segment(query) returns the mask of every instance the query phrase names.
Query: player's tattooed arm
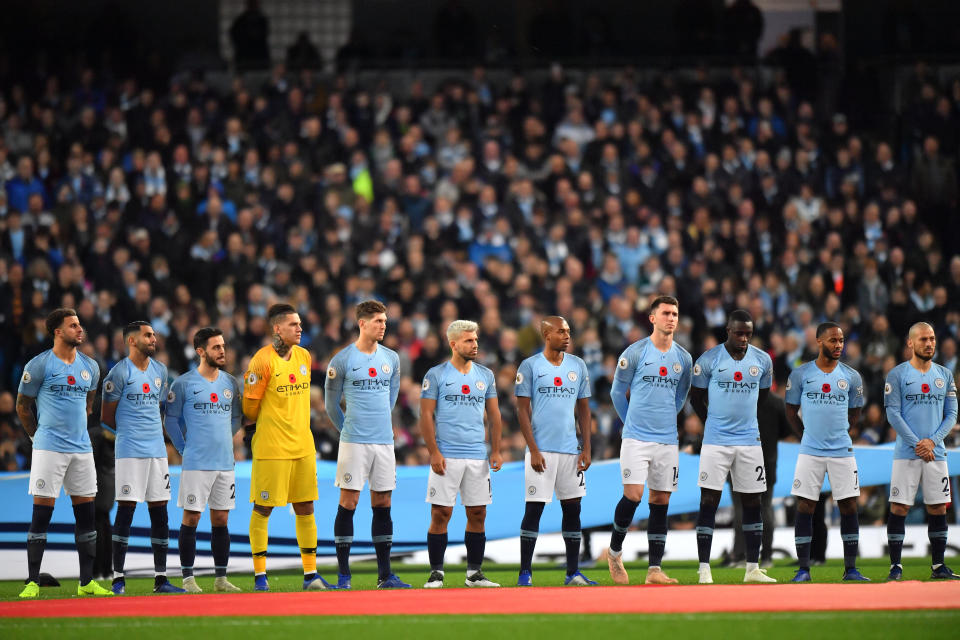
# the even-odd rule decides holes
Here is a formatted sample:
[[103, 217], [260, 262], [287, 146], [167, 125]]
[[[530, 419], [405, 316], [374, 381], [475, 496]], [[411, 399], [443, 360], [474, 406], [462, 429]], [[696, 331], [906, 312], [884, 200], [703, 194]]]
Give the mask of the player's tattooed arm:
[[785, 411], [788, 424], [796, 437], [802, 439], [804, 428], [804, 426], [799, 416], [799, 405], [794, 405], [786, 402], [785, 407]]
[[116, 434], [116, 410], [117, 412], [118, 401], [109, 401], [104, 399], [101, 405], [101, 424]]
[[96, 389], [89, 391], [87, 395], [86, 413], [89, 417], [93, 412], [93, 408], [95, 400], [97, 394]]
[[18, 393], [16, 404], [16, 411], [24, 430], [32, 441], [37, 430], [36, 417], [34, 411], [35, 398]]
[[848, 430], [851, 430], [859, 423], [862, 410], [863, 409], [860, 407], [848, 409]]

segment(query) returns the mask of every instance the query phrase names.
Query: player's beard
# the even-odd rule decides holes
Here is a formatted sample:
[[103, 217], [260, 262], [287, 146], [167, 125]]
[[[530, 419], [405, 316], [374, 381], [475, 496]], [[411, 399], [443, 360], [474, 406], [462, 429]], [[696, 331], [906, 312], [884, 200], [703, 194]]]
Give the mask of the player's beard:
[[82, 334], [80, 337], [71, 339], [72, 338], [64, 338], [63, 341], [65, 345], [71, 348], [76, 348], [83, 344], [84, 340]]
[[458, 350], [457, 353], [463, 360], [467, 361], [471, 361], [476, 360], [477, 354], [473, 354], [469, 352], [463, 352]]
[[220, 363], [213, 359], [209, 358], [203, 358], [207, 365], [217, 370], [221, 370], [225, 367], [226, 363], [225, 358], [223, 363]]
[[[833, 361], [837, 361], [840, 359], [840, 355], [834, 357], [832, 350], [828, 350], [822, 349], [821, 354], [827, 359]], [[841, 354], [842, 356], [842, 351]]]
[[928, 356], [918, 351], [914, 351], [915, 355], [920, 359], [925, 362], [929, 362], [933, 357], [935, 353], [935, 351]]
[[145, 344], [137, 344], [137, 349], [144, 355], [148, 357], [154, 356], [157, 350], [156, 344], [151, 345]]

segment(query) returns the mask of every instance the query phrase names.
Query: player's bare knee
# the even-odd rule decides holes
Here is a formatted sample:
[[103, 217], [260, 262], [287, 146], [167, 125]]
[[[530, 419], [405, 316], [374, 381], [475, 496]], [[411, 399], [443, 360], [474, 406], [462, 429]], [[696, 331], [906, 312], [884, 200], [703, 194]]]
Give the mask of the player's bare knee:
[[651, 490], [649, 496], [649, 503], [659, 505], [668, 505], [670, 497], [670, 492], [667, 492]]
[[148, 508], [164, 507], [167, 505], [167, 501], [155, 501], [153, 502], [148, 502]]
[[644, 490], [644, 485], [640, 484], [629, 484], [624, 486], [623, 495], [629, 500], [636, 502], [641, 502]]
[[857, 499], [854, 497], [838, 500], [837, 503], [838, 509], [842, 515], [852, 515], [857, 513]]
[[253, 510], [259, 514], [264, 517], [269, 517], [274, 507], [270, 506], [262, 505], [258, 504], [254, 504]]
[[[47, 506], [51, 507], [55, 506], [55, 498], [39, 497], [35, 497], [33, 503], [34, 505], [43, 506]], [[124, 503], [120, 503], [121, 505]]]
[[[945, 515], [947, 511], [947, 504], [938, 504], [936, 505], [926, 505], [926, 510], [929, 515]], [[905, 511], [903, 515], [906, 515], [906, 511]], [[891, 508], [892, 511], [892, 505]]]
[[383, 491], [383, 492], [371, 490], [371, 507], [391, 507], [391, 501], [392, 491]]
[[816, 509], [816, 502], [802, 497], [797, 497], [797, 509], [800, 513], [809, 514], [813, 514]]
[[448, 523], [452, 515], [452, 507], [433, 505], [431, 511], [431, 528], [445, 530]]
[[[360, 492], [355, 490], [341, 489], [340, 494], [339, 504], [346, 509], [354, 510], [357, 506]], [[371, 500], [373, 494], [371, 491]], [[381, 505], [372, 505], [376, 507]]]
[[314, 512], [314, 503], [311, 501], [307, 501], [305, 502], [301, 502], [293, 503], [293, 508], [296, 515], [312, 515]]
[[[227, 526], [228, 522], [229, 511], [225, 510], [211, 510], [210, 515], [211, 525], [218, 527]], [[197, 515], [197, 519], [199, 522], [199, 512]]]
[[465, 508], [467, 519], [467, 526], [476, 531], [478, 526], [482, 531], [485, 520], [486, 510], [486, 506], [471, 506]]
[[[892, 514], [899, 516], [906, 516], [909, 512], [910, 506], [908, 505], [897, 503], [890, 503], [890, 510]], [[944, 513], [945, 511], [945, 505], [944, 507]]]
[[[200, 520], [201, 516], [201, 512], [194, 511], [184, 510], [183, 515], [182, 524], [191, 527], [196, 527]], [[211, 513], [211, 523], [215, 524], [213, 520], [213, 516]]]

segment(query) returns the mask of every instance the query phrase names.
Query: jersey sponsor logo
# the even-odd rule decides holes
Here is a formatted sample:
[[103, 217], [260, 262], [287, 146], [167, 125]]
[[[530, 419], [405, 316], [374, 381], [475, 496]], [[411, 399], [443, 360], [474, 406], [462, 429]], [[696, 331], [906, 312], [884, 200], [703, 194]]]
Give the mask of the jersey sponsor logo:
[[246, 379], [247, 384], [253, 386], [258, 382], [258, 376], [253, 372], [248, 372]]
[[486, 388], [486, 384], [482, 381], [476, 381], [475, 383], [476, 387], [479, 391], [484, 391]]
[[940, 389], [944, 388], [945, 384], [945, 381], [941, 378], [936, 378], [934, 382], [935, 386]]
[[427, 391], [430, 387], [430, 383], [429, 379], [425, 378], [422, 383], [422, 389], [423, 391]]
[[300, 365], [299, 370], [301, 375], [305, 376], [308, 374], [308, 370], [306, 366], [307, 365]]
[[618, 368], [625, 370], [628, 366], [629, 362], [627, 358], [621, 358], [618, 363]]
[[846, 379], [841, 379], [837, 381], [837, 387], [842, 391], [846, 391], [848, 388], [848, 383]]
[[28, 384], [31, 382], [32, 378], [30, 373], [26, 371], [25, 370], [22, 376], [22, 382], [26, 384]]
[[72, 386], [76, 384], [76, 378], [72, 375], [68, 375], [67, 378], [67, 384]]
[[522, 373], [518, 372], [516, 376], [515, 383], [518, 384], [522, 384], [524, 379], [524, 377]]
[[735, 371], [733, 377], [735, 381], [739, 382], [743, 380], [743, 376], [741, 371]]
[[174, 391], [170, 390], [167, 395], [167, 402], [169, 403], [173, 403], [176, 399], [176, 395]]
[[755, 366], [751, 366], [748, 370], [749, 375], [752, 377], [757, 377], [760, 375], [760, 371], [759, 367]]
[[572, 382], [576, 382], [578, 378], [577, 374], [573, 371], [569, 371], [567, 374], [567, 378]]
[[389, 364], [384, 362], [381, 366], [381, 370], [382, 370], [384, 374], [390, 374], [392, 370]]
[[80, 377], [85, 381], [90, 381], [91, 377], [90, 371], [84, 370], [80, 372]]
[[675, 362], [672, 366], [673, 372], [679, 375], [682, 371], [682, 366], [679, 362]]
[[891, 393], [892, 392], [892, 388], [891, 383], [887, 382], [884, 387], [884, 394], [887, 395]]

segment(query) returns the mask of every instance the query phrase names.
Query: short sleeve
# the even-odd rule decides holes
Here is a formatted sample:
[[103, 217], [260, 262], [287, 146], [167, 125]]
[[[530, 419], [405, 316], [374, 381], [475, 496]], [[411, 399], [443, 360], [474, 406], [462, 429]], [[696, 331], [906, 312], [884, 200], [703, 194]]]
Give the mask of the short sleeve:
[[531, 397], [532, 393], [531, 388], [531, 381], [533, 374], [533, 370], [532, 366], [528, 360], [524, 360], [519, 367], [515, 380], [515, 396], [520, 397]]
[[36, 398], [44, 380], [46, 364], [46, 357], [41, 355], [30, 360], [25, 367], [20, 382], [18, 392], [26, 396]]
[[787, 404], [799, 406], [801, 402], [802, 388], [802, 367], [796, 367], [791, 373], [788, 379], [785, 391], [785, 403]]
[[488, 380], [487, 388], [485, 394], [485, 399], [497, 398], [496, 382], [495, 377], [492, 371], [488, 371], [486, 376]]
[[578, 391], [578, 399], [586, 398], [590, 398], [592, 394], [588, 370], [584, 361], [580, 360], [579, 362], [580, 366], [580, 387]]
[[421, 386], [421, 399], [431, 399], [436, 400], [438, 397], [438, 388], [439, 384], [438, 377], [434, 369], [430, 369], [425, 375]]
[[692, 386], [699, 389], [705, 389], [708, 387], [712, 372], [710, 361], [712, 357], [711, 351], [707, 351], [697, 360], [693, 367]]
[[171, 385], [166, 395], [165, 406], [165, 413], [169, 418], [176, 419], [182, 415], [182, 411], [184, 398], [184, 386], [180, 377], [176, 379]]
[[261, 399], [264, 395], [271, 371], [266, 358], [259, 351], [251, 360], [248, 370], [244, 376], [244, 388], [243, 395], [248, 398], [253, 399]]
[[772, 360], [768, 354], [764, 352], [762, 359], [763, 360], [762, 373], [759, 384], [760, 389], [769, 389], [772, 385], [772, 381], [773, 367]]
[[107, 402], [118, 402], [123, 395], [124, 381], [122, 372], [123, 360], [112, 368], [105, 378], [103, 386], [103, 400]]
[[864, 406], [866, 401], [865, 390], [863, 385], [862, 378], [858, 372], [852, 371], [850, 386], [851, 386], [849, 395], [848, 406], [851, 409], [860, 408]]

